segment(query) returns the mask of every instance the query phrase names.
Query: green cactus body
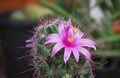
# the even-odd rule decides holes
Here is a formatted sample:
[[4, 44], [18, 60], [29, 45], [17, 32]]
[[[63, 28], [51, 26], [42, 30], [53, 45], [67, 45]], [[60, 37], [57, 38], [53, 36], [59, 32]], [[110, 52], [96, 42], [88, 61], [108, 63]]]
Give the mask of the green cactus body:
[[[33, 47], [31, 51], [34, 51], [36, 54], [33, 56], [37, 58], [35, 59], [36, 63], [36, 66], [39, 70], [41, 73], [40, 72], [41, 77], [46, 78], [93, 78], [92, 72], [92, 68], [90, 62], [88, 62], [81, 54], [80, 60], [77, 64], [75, 60], [72, 55], [66, 64], [65, 64], [63, 60], [63, 49], [59, 51], [62, 51], [58, 53], [57, 52], [56, 56], [52, 57], [50, 56], [51, 54], [51, 49], [54, 44], [44, 45], [45, 40], [46, 36], [52, 33], [58, 33], [57, 27], [59, 22], [64, 19], [59, 19], [60, 18], [56, 19], [49, 19], [41, 20], [39, 21], [39, 25], [36, 29], [35, 27], [35, 33], [33, 37], [31, 38], [37, 38], [37, 42], [34, 43], [36, 43], [34, 47]], [[37, 76], [36, 78], [38, 78]]]

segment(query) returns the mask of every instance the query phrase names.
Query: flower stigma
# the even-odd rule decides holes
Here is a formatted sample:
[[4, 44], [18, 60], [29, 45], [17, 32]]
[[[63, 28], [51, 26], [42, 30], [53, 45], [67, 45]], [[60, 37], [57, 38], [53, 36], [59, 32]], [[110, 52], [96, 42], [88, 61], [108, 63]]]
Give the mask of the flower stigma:
[[72, 38], [67, 38], [67, 40], [70, 44], [71, 43], [75, 40]]

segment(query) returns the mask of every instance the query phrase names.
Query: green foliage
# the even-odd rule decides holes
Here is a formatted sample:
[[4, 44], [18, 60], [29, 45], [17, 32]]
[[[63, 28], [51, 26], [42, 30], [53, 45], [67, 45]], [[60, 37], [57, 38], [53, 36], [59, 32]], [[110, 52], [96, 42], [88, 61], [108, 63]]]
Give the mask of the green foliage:
[[30, 6], [26, 6], [24, 9], [20, 10], [17, 10], [12, 13], [10, 17], [11, 19], [15, 21], [19, 21], [32, 20], [38, 20], [39, 18], [43, 18], [47, 16], [52, 16], [53, 15], [53, 11], [48, 8], [38, 6], [32, 5], [28, 5]]
[[[82, 1], [84, 0], [69, 0], [67, 3], [65, 0], [55, 0], [55, 3], [51, 3], [46, 0], [39, 0], [41, 4], [45, 7], [49, 8], [53, 11], [54, 11], [57, 16], [62, 16], [63, 18], [63, 16], [68, 19], [71, 18], [74, 23], [81, 26], [84, 26], [84, 23], [86, 26], [86, 22], [84, 22], [89, 20], [90, 22], [88, 14], [88, 8], [85, 7], [89, 4], [84, 4], [88, 1], [86, 0]], [[74, 7], [73, 4], [75, 1], [76, 1], [76, 3]], [[82, 3], [85, 5], [81, 5], [81, 1]], [[83, 8], [80, 8], [81, 7]]]
[[16, 21], [20, 21], [25, 20], [25, 14], [21, 11], [16, 11], [12, 13], [10, 17], [12, 20]]
[[95, 55], [99, 55], [99, 56], [107, 58], [108, 57], [115, 58], [119, 58], [120, 56], [120, 52], [119, 54], [120, 51], [118, 50], [98, 50], [98, 52], [92, 54]]
[[36, 20], [40, 18], [43, 18], [47, 15], [53, 15], [53, 11], [49, 9], [44, 7], [39, 7], [34, 5], [31, 5], [27, 6], [24, 10], [25, 13], [28, 18], [31, 19]]
[[96, 6], [99, 6], [105, 14], [106, 16], [108, 12], [112, 15], [110, 18], [112, 17], [112, 21], [113, 20], [120, 17], [120, 0], [97, 0], [97, 2]]

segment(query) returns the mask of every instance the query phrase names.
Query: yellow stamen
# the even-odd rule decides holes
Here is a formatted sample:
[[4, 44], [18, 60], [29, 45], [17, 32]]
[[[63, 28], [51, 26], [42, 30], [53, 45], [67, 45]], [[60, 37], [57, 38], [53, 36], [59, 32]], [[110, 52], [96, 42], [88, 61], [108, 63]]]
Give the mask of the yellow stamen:
[[72, 38], [67, 38], [67, 41], [71, 43], [75, 40]]
[[73, 31], [72, 29], [74, 36], [79, 30], [77, 28], [73, 28]]

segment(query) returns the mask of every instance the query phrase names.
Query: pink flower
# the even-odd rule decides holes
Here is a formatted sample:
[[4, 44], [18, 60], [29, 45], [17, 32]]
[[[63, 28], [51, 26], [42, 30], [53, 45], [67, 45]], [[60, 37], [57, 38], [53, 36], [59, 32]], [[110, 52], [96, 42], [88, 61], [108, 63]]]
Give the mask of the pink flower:
[[58, 26], [58, 30], [59, 34], [51, 34], [46, 37], [46, 40], [44, 44], [52, 43], [56, 43], [55, 44], [52, 50], [51, 57], [52, 57], [59, 51], [63, 48], [65, 49], [64, 52], [64, 62], [66, 63], [68, 60], [71, 54], [72, 52], [77, 62], [79, 61], [79, 52], [81, 52], [90, 62], [91, 58], [91, 55], [88, 50], [87, 50], [83, 47], [86, 47], [84, 46], [94, 48], [96, 51], [96, 46], [95, 48], [96, 43], [93, 41], [89, 39], [83, 38], [82, 38], [84, 34], [78, 29], [73, 27], [71, 21], [72, 20], [67, 20], [69, 21], [62, 23], [64, 22], [60, 22]]

